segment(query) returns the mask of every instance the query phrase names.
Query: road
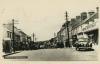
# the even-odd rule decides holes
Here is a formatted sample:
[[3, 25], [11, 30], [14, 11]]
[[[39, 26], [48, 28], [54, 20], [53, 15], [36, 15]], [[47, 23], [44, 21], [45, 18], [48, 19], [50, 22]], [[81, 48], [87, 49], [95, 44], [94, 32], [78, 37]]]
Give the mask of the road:
[[4, 59], [7, 60], [19, 60], [22, 61], [20, 60], [29, 61], [27, 60], [32, 61], [89, 61], [87, 60], [91, 61], [95, 60], [93, 61], [97, 60], [97, 55], [96, 51], [77, 51], [73, 48], [61, 48], [63, 49], [58, 48], [56, 49], [44, 49], [34, 50], [22, 51], [19, 53], [7, 56], [8, 58], [12, 57], [16, 56], [14, 57], [19, 56], [26, 56], [29, 58], [23, 59]]

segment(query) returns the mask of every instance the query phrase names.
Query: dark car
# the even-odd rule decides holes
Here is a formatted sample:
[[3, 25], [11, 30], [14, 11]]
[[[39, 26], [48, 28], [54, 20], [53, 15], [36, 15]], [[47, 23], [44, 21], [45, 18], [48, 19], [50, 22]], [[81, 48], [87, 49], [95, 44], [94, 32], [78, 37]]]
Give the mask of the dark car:
[[45, 45], [40, 45], [40, 49], [44, 49], [45, 47]]
[[92, 42], [89, 42], [88, 38], [79, 38], [77, 42], [76, 40], [75, 47], [76, 45], [76, 50], [88, 50], [92, 49]]

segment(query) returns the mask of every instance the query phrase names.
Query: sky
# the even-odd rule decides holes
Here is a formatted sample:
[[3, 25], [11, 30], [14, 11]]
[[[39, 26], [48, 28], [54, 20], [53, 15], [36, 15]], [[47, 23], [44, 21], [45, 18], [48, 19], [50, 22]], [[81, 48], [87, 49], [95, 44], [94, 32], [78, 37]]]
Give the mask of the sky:
[[69, 15], [68, 19], [73, 18], [78, 15], [80, 15], [81, 12], [87, 12], [93, 10], [95, 10], [96, 7], [99, 6], [99, 0], [0, 0], [0, 22], [5, 23], [11, 22], [12, 19], [15, 19], [16, 23], [19, 23], [14, 25], [16, 26], [27, 34], [30, 35], [32, 35], [32, 33], [35, 33], [37, 40], [38, 41], [47, 40], [53, 37], [54, 37], [54, 33], [57, 33], [60, 29], [62, 25], [65, 21], [65, 14], [66, 10], [68, 13], [68, 17]]

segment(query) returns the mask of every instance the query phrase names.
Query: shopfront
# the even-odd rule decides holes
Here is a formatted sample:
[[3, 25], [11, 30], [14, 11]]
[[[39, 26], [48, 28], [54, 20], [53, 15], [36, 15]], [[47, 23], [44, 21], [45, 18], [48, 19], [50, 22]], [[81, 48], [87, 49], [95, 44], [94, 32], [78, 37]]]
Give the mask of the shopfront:
[[98, 34], [99, 36], [98, 31], [100, 30], [96, 29], [94, 30], [93, 30], [85, 32], [87, 34], [89, 38], [90, 39], [91, 39], [94, 45], [98, 45], [98, 36], [99, 38]]
[[82, 29], [85, 34], [87, 34], [87, 35], [89, 38], [90, 41], [91, 39], [94, 45], [98, 45], [98, 36], [99, 38], [98, 34], [99, 36], [98, 32], [99, 34], [98, 30], [99, 32], [98, 25], [97, 26], [98, 22], [92, 22], [94, 23], [90, 24], [87, 26], [83, 28]]

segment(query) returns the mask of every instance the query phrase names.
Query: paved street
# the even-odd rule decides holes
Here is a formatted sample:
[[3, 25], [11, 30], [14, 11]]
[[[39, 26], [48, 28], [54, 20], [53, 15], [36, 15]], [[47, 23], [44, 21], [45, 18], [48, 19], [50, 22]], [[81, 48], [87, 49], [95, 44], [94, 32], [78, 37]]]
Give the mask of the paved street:
[[16, 56], [28, 56], [28, 58], [26, 59], [5, 59], [8, 60], [24, 60], [37, 61], [72, 61], [85, 60], [91, 60], [89, 61], [93, 60], [97, 60], [97, 56], [96, 51], [76, 51], [75, 49], [69, 48], [61, 48], [63, 49], [57, 48], [59, 49], [45, 49], [35, 50], [29, 51], [31, 50], [27, 51], [23, 51], [19, 53], [7, 56], [7, 57]]

